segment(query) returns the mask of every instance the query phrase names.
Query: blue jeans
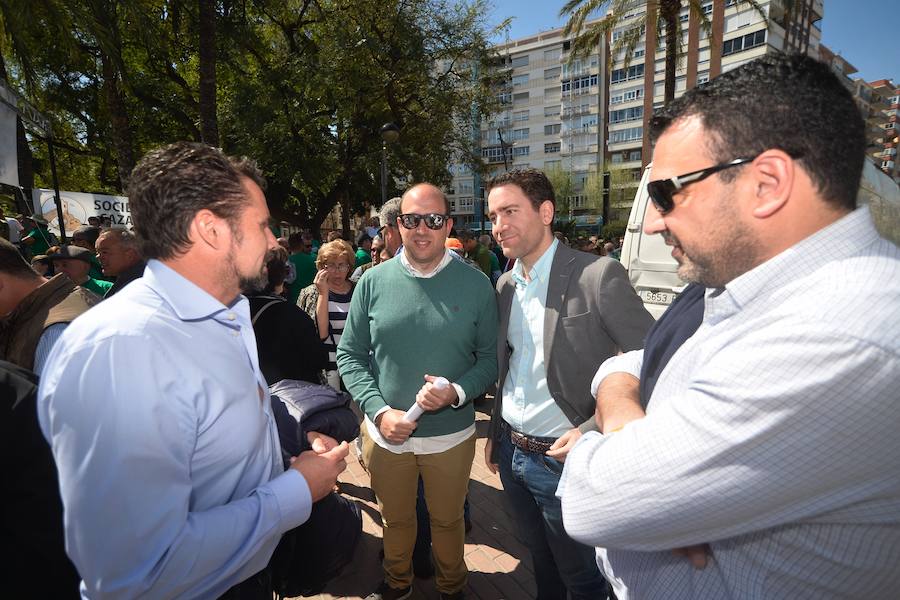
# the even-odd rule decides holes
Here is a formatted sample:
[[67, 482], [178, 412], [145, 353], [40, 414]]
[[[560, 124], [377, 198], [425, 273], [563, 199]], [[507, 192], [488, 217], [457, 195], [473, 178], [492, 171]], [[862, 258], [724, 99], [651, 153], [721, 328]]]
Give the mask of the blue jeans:
[[563, 526], [561, 502], [555, 495], [563, 467], [562, 463], [544, 455], [525, 451], [514, 446], [507, 435], [501, 431], [498, 452], [499, 470], [506, 497], [510, 506], [513, 525], [522, 541], [529, 549], [532, 556], [537, 591], [536, 600], [566, 600], [568, 591], [572, 600], [601, 600], [608, 598], [608, 586], [596, 564], [594, 548], [576, 542], [567, 535]]

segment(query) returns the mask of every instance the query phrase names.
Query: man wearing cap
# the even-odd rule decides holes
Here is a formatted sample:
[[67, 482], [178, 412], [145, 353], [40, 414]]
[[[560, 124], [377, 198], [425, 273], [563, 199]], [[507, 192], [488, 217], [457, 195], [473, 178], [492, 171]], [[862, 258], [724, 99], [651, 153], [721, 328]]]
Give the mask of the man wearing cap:
[[99, 301], [96, 295], [77, 285], [61, 273], [48, 280], [33, 270], [13, 245], [5, 240], [0, 240], [0, 358], [41, 374], [45, 360], [53, 346], [69, 323]]
[[49, 257], [54, 265], [56, 272], [66, 274], [72, 281], [102, 298], [112, 286], [111, 282], [95, 279], [89, 275], [92, 264], [93, 253], [84, 248], [71, 245], [66, 245], [61, 247], [59, 251]]
[[48, 227], [48, 222], [42, 217], [38, 215], [24, 218], [24, 227], [29, 230], [21, 240], [22, 248], [27, 248], [32, 256], [46, 253], [50, 246], [57, 243], [55, 235], [49, 232]]
[[96, 280], [108, 281], [112, 281], [112, 278], [105, 274], [97, 256], [96, 243], [100, 235], [101, 231], [100, 227], [88, 225], [77, 228], [71, 235], [71, 244], [86, 249], [91, 252], [91, 268], [89, 272], [90, 277]]
[[142, 276], [146, 265], [142, 258], [135, 235], [131, 232], [122, 228], [112, 228], [102, 232], [96, 244], [98, 258], [106, 276], [115, 278], [115, 282], [107, 292], [105, 297], [110, 297], [119, 291], [132, 281]]

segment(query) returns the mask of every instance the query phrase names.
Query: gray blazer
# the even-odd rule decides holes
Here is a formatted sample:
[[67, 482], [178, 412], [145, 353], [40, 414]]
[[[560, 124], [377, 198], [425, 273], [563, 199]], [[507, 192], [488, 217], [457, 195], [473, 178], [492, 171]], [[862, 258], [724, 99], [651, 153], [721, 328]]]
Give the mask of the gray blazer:
[[[552, 262], [545, 309], [544, 334], [544, 347], [548, 389], [564, 414], [584, 431], [597, 428], [594, 420], [595, 402], [590, 393], [590, 382], [601, 363], [618, 352], [643, 348], [644, 336], [654, 321], [629, 282], [626, 270], [618, 261], [571, 249], [560, 243]], [[508, 271], [497, 282], [499, 310], [498, 357], [499, 377], [489, 436], [495, 441], [499, 431], [503, 385], [508, 372], [509, 359], [515, 348], [510, 348], [507, 339], [510, 310], [516, 287]]]

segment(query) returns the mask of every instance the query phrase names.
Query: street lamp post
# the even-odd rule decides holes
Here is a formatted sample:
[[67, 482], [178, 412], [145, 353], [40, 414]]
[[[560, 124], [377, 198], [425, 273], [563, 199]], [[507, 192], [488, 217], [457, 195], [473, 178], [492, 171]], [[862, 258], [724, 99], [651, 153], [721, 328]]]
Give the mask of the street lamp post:
[[381, 200], [382, 206], [387, 200], [387, 161], [386, 152], [387, 144], [395, 142], [399, 138], [400, 130], [399, 126], [392, 122], [388, 122], [381, 127], [380, 131], [382, 139], [381, 183]]

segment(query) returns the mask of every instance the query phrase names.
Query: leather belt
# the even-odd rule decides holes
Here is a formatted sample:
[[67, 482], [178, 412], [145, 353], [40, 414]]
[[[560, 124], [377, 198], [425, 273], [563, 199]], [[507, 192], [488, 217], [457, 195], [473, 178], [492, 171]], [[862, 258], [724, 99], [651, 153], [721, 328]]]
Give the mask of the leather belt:
[[505, 420], [501, 418], [500, 423], [501, 432], [508, 434], [512, 444], [518, 448], [527, 452], [541, 454], [545, 454], [556, 440], [546, 441], [547, 438], [536, 438], [514, 430]]

